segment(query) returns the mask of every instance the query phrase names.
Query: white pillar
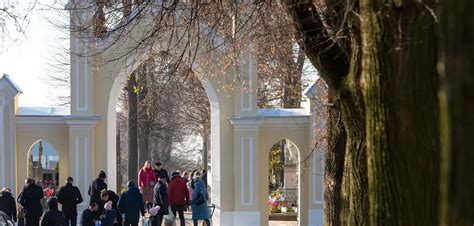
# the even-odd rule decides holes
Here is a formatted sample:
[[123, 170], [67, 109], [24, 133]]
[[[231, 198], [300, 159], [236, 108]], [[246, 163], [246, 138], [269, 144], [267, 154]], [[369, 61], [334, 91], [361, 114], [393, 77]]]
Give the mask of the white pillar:
[[235, 116], [256, 116], [257, 112], [257, 83], [258, 69], [257, 60], [255, 54], [255, 46], [250, 41], [245, 50], [244, 48], [239, 55], [238, 80], [235, 84], [235, 107], [234, 105], [235, 112]]
[[[70, 149], [69, 158], [69, 168], [70, 176], [74, 178], [75, 185], [79, 188], [84, 200], [77, 209], [85, 209], [90, 199], [87, 193], [89, 185], [98, 173], [99, 169], [94, 169], [94, 161], [93, 157], [94, 149], [94, 137], [93, 137], [95, 125], [99, 119], [98, 117], [92, 117], [70, 116], [65, 119], [65, 120], [69, 127], [69, 145]], [[104, 162], [104, 168], [106, 165]]]
[[0, 187], [4, 186], [9, 187], [14, 191], [16, 190], [16, 153], [15, 130], [15, 98], [21, 91], [10, 79], [8, 75], [4, 75], [0, 80]]
[[91, 59], [92, 53], [90, 50], [89, 33], [92, 26], [91, 22], [96, 8], [94, 1], [71, 1], [66, 6], [66, 10], [70, 10], [70, 28], [71, 32], [70, 37], [70, 65], [71, 85], [70, 89], [71, 103], [71, 115], [92, 116], [93, 114], [93, 104], [92, 100], [93, 92], [93, 84]]

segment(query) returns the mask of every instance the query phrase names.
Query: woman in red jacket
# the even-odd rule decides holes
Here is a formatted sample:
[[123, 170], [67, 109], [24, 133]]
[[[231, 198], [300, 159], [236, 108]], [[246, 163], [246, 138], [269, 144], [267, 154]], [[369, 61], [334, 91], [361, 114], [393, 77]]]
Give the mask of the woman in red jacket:
[[138, 182], [141, 193], [143, 197], [144, 201], [147, 205], [148, 206], [152, 204], [153, 202], [153, 188], [157, 181], [156, 176], [153, 170], [152, 169], [150, 161], [146, 161], [143, 167], [139, 172]]

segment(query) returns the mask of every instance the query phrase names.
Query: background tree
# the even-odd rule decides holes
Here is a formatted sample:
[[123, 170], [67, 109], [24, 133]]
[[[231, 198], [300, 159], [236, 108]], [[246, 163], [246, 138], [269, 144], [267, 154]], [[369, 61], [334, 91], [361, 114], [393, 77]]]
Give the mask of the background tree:
[[442, 87], [440, 96], [442, 141], [441, 191], [441, 225], [468, 225], [474, 223], [474, 215], [472, 211], [474, 207], [474, 181], [470, 172], [474, 172], [474, 166], [471, 162], [474, 158], [474, 153], [472, 149], [474, 142], [472, 138], [474, 133], [474, 106], [472, 100], [474, 96], [474, 70], [473, 66], [474, 58], [473, 48], [474, 26], [469, 10], [474, 6], [474, 2], [462, 0], [448, 1], [442, 0], [440, 4], [440, 12], [439, 16], [440, 22], [441, 40], [440, 44], [442, 52], [439, 69], [442, 80]]

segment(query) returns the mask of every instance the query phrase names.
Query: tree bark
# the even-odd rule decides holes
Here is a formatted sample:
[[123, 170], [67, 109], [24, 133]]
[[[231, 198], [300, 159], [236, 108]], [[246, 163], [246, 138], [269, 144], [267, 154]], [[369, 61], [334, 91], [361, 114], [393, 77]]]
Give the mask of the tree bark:
[[[139, 136], [138, 137], [138, 164], [141, 165], [146, 161], [150, 160], [149, 145], [149, 138], [151, 130], [151, 124], [149, 119], [148, 112], [150, 106], [145, 100], [148, 93], [148, 88], [147, 84], [148, 70], [144, 69], [143, 70], [139, 70], [140, 74], [140, 78], [138, 82], [139, 87], [138, 96], [138, 126], [139, 124], [138, 132]], [[141, 66], [146, 68], [146, 65]]]
[[443, 53], [441, 60], [442, 66], [440, 72], [443, 80], [440, 98], [441, 104], [442, 163], [441, 178], [441, 225], [472, 225], [474, 221], [474, 182], [472, 178], [474, 154], [473, 150], [474, 144], [474, 65], [474, 22], [471, 14], [474, 4], [473, 0], [441, 0], [440, 22], [442, 35], [442, 47]]
[[127, 85], [128, 99], [128, 177], [129, 181], [133, 181], [136, 185], [138, 181], [138, 134], [137, 113], [138, 103], [137, 98], [137, 94], [135, 90], [137, 86], [136, 77], [134, 73], [132, 73], [129, 78]]
[[342, 117], [340, 102], [336, 93], [333, 90], [328, 93], [328, 102], [332, 105], [328, 109], [327, 121], [328, 125], [326, 133], [327, 135], [327, 149], [325, 153], [325, 183], [326, 183], [324, 195], [324, 225], [329, 226], [337, 226], [342, 225], [340, 217], [342, 208], [342, 182], [344, 171], [345, 154], [346, 140], [347, 136], [345, 130]]
[[208, 169], [208, 162], [209, 144], [209, 134], [205, 133], [202, 137], [203, 141], [202, 149], [203, 153], [203, 163], [202, 161], [203, 166], [203, 170], [206, 170], [207, 173]]
[[439, 145], [438, 110], [436, 60], [435, 24], [433, 16], [427, 8], [434, 6], [428, 1], [420, 3], [414, 1], [368, 0], [361, 0], [360, 11], [361, 19], [362, 55], [362, 86], [366, 110], [367, 153], [370, 212], [370, 225], [438, 225]]
[[[297, 30], [301, 33], [302, 40], [299, 42], [305, 51], [307, 57], [318, 70], [320, 75], [328, 85], [329, 89], [336, 93], [340, 101], [344, 126], [346, 130], [347, 138], [345, 151], [344, 170], [342, 181], [342, 210], [332, 209], [326, 211], [336, 211], [326, 214], [335, 216], [339, 215], [342, 225], [368, 225], [368, 209], [369, 211], [368, 192], [365, 129], [365, 114], [364, 103], [360, 85], [360, 65], [361, 61], [359, 28], [357, 22], [348, 29], [344, 30], [350, 38], [348, 42], [339, 43], [330, 36], [320, 16], [317, 8], [312, 1], [285, 0], [283, 3], [294, 22]], [[348, 8], [344, 5], [338, 8], [334, 7], [334, 11]], [[354, 1], [346, 1], [355, 6]], [[338, 12], [341, 16], [345, 13]], [[343, 25], [348, 27], [348, 23]], [[334, 152], [336, 150], [328, 150]], [[327, 10], [332, 11], [332, 8]]]

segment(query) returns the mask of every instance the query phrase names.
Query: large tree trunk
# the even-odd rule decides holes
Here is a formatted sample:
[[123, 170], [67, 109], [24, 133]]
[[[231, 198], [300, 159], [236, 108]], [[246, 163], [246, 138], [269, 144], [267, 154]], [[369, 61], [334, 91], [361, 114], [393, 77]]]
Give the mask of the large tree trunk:
[[[150, 122], [149, 118], [148, 113], [150, 106], [146, 101], [146, 97], [148, 93], [147, 79], [148, 75], [148, 70], [144, 69], [140, 71], [140, 78], [138, 82], [139, 86], [138, 99], [138, 126], [139, 124], [138, 132], [139, 136], [138, 137], [138, 164], [141, 165], [146, 161], [150, 160], [149, 145], [149, 138], [151, 130], [150, 126]], [[141, 67], [146, 67], [145, 65]]]
[[[335, 92], [339, 98], [342, 112], [342, 117], [347, 136], [342, 183], [342, 209], [328, 209], [325, 214], [333, 216], [340, 216], [341, 225], [368, 225], [368, 212], [369, 208], [368, 193], [365, 124], [365, 114], [363, 98], [360, 85], [360, 40], [357, 22], [349, 29], [345, 29], [346, 35], [351, 37], [348, 42], [337, 43], [333, 40], [321, 18], [318, 8], [312, 1], [286, 0], [282, 2], [295, 23], [296, 28], [301, 34], [301, 41], [299, 42], [305, 51], [307, 57], [318, 70], [331, 90]], [[327, 4], [325, 8], [332, 14], [337, 14], [345, 19], [346, 13], [336, 11], [348, 8], [344, 5]], [[351, 1], [344, 1], [344, 4], [348, 2], [355, 4]], [[333, 21], [325, 20], [326, 24]], [[331, 196], [337, 197], [337, 193]], [[327, 150], [334, 153], [334, 150]]]
[[362, 0], [360, 5], [362, 48], [362, 83], [366, 112], [367, 151], [370, 217], [370, 225], [438, 225], [439, 152], [439, 116], [438, 112], [436, 60], [435, 24], [434, 17], [428, 9], [434, 6], [428, 1], [420, 3], [414, 1], [370, 0]]
[[347, 135], [346, 135], [342, 117], [340, 102], [338, 99], [338, 95], [332, 90], [330, 90], [328, 96], [328, 101], [331, 105], [328, 109], [327, 117], [328, 125], [326, 133], [327, 135], [327, 149], [325, 153], [325, 183], [326, 183], [324, 195], [324, 225], [329, 226], [337, 226], [341, 225], [340, 215], [342, 208], [342, 182], [344, 170], [346, 139]]
[[474, 0], [442, 0], [440, 19], [441, 19], [442, 43], [444, 67], [440, 71], [444, 82], [441, 96], [442, 132], [442, 143], [441, 206], [441, 225], [455, 226], [460, 225], [472, 225], [474, 221], [474, 182], [472, 174], [474, 170], [474, 138], [474, 42], [474, 21], [471, 14], [474, 7]]
[[204, 170], [208, 171], [208, 162], [209, 144], [209, 134], [205, 133], [202, 137], [203, 141], [202, 149], [203, 153], [202, 159], [203, 169]]
[[138, 181], [138, 138], [137, 109], [137, 94], [135, 91], [136, 86], [137, 86], [135, 74], [132, 73], [129, 79], [127, 84], [128, 100], [128, 177], [129, 181], [133, 181], [136, 185]]

